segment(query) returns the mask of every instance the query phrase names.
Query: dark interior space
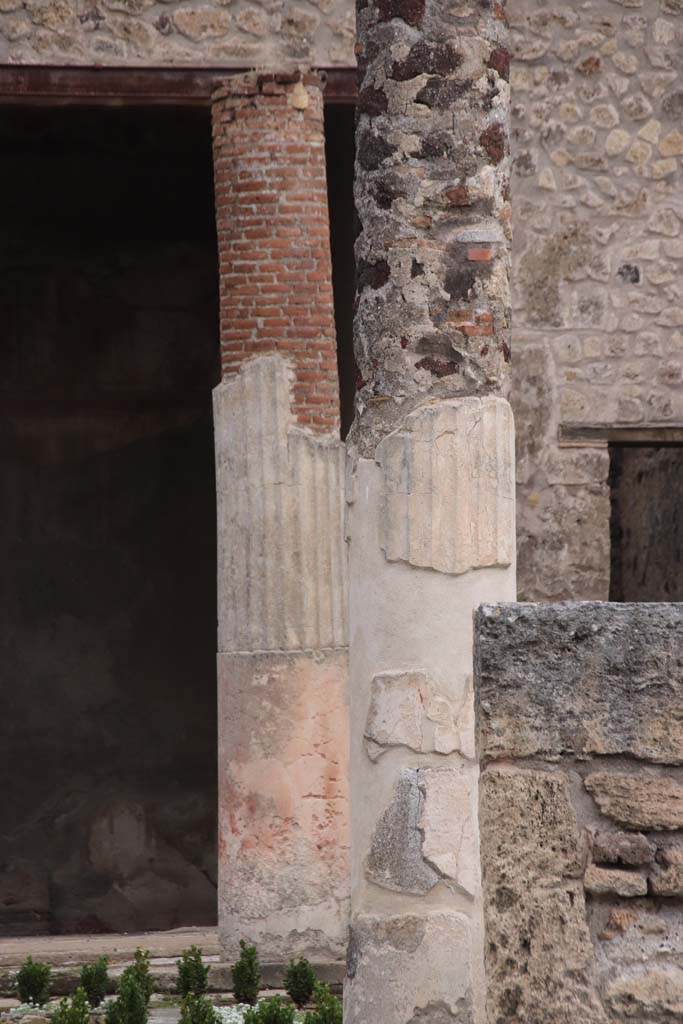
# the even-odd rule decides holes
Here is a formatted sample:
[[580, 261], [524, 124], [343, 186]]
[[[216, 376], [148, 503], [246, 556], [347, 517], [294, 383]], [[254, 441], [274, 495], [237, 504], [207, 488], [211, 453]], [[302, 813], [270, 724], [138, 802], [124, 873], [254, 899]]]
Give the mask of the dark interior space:
[[0, 180], [4, 199], [0, 251], [1, 378], [0, 387], [0, 499], [4, 524], [0, 536], [0, 789], [2, 793], [0, 855], [0, 934], [127, 931], [213, 924], [216, 918], [216, 522], [211, 390], [219, 374], [217, 269], [209, 111], [173, 108], [5, 108], [0, 111]]
[[355, 295], [355, 269], [354, 252], [355, 230], [355, 210], [353, 192], [355, 149], [355, 106], [346, 104], [329, 104], [325, 110], [326, 156], [327, 167], [335, 318], [337, 337], [341, 416], [341, 437], [345, 438], [353, 420], [356, 385], [356, 370], [353, 349], [353, 311]]
[[612, 445], [610, 449], [611, 463], [610, 481], [611, 493], [611, 563], [610, 600], [630, 602], [683, 602], [683, 446], [668, 446]]

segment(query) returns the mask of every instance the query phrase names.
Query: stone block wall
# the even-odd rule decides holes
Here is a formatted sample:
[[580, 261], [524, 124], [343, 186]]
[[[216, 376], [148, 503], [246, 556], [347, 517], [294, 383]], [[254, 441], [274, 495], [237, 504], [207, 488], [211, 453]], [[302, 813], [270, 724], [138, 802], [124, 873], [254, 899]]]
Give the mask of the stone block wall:
[[683, 707], [683, 607], [676, 605], [553, 604], [483, 606], [477, 614], [475, 683], [481, 765], [480, 818], [486, 936], [485, 947], [489, 1022], [613, 1024], [624, 1021], [656, 1024], [681, 1019], [683, 1004]]
[[122, 0], [0, 0], [0, 63], [23, 64], [224, 67], [295, 67], [302, 64], [351, 66], [354, 62], [355, 14], [352, 0], [332, 3], [325, 0]]
[[607, 599], [609, 591], [609, 533], [608, 454], [605, 448], [559, 446], [559, 427], [587, 424], [632, 426], [681, 422], [683, 415], [683, 295], [680, 270], [683, 257], [683, 166], [681, 48], [683, 41], [683, 4], [678, 0], [590, 0], [577, 6], [555, 0], [512, 0], [508, 5], [513, 41], [512, 91], [513, 209], [513, 395], [518, 435], [519, 586], [523, 600]]

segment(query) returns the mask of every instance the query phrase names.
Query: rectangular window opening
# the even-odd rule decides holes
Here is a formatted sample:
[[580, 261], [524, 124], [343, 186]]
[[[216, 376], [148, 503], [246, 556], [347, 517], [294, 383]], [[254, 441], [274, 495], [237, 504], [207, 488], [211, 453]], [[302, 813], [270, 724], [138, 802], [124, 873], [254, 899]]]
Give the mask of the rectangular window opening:
[[660, 446], [646, 445], [610, 444], [611, 548], [610, 600], [628, 602], [683, 602], [683, 445], [673, 444]]

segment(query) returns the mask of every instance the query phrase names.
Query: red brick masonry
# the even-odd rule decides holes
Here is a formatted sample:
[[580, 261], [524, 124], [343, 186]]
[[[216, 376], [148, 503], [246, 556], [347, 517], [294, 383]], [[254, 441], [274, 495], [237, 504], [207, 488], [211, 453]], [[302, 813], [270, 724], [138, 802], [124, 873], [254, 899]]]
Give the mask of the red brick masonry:
[[236, 373], [245, 359], [255, 354], [277, 351], [290, 360], [295, 372], [293, 412], [299, 424], [321, 434], [339, 432], [339, 402], [326, 179], [322, 89], [318, 76], [241, 74], [226, 79], [213, 98], [213, 141], [220, 276], [221, 329], [221, 359], [224, 378]]

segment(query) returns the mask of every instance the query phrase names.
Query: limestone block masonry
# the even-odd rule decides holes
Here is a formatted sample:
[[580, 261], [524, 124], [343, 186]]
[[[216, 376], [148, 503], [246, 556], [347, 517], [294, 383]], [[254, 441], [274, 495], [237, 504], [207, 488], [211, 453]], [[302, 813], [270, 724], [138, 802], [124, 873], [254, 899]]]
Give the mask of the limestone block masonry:
[[349, 889], [348, 834], [348, 696], [346, 557], [343, 535], [344, 446], [340, 442], [320, 82], [314, 75], [233, 76], [217, 94], [213, 110], [221, 294], [222, 381], [214, 393], [218, 523], [219, 861], [219, 929], [223, 956], [234, 959], [241, 937], [257, 943], [262, 961], [281, 965], [300, 955], [322, 964], [343, 961], [347, 935]]
[[509, 359], [508, 55], [503, 7], [497, 3], [455, 5], [444, 0], [362, 0], [358, 8], [359, 90], [355, 197], [360, 229], [356, 247], [358, 292], [353, 341], [359, 374], [356, 415], [348, 441], [348, 502], [351, 716], [352, 912], [344, 1011], [345, 1024], [483, 1023], [485, 985], [472, 689], [472, 612], [489, 595], [515, 595], [514, 428], [506, 397]]
[[683, 734], [680, 711], [683, 704], [683, 608], [680, 604], [485, 605], [477, 615], [475, 685], [481, 766], [480, 819], [486, 937], [488, 1021], [515, 1020], [546, 1024], [571, 1022], [657, 1024], [680, 1019], [683, 1014]]

